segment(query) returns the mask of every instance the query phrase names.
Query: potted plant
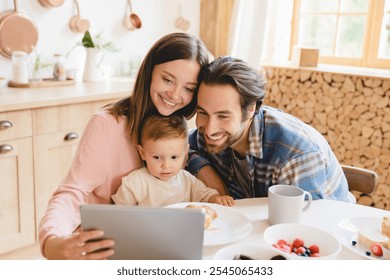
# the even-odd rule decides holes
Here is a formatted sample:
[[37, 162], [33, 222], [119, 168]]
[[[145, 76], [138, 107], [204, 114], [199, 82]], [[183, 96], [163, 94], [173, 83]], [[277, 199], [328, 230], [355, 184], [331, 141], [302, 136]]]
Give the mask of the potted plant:
[[86, 51], [86, 58], [83, 76], [84, 81], [89, 82], [102, 81], [103, 77], [101, 69], [101, 65], [104, 59], [105, 51], [116, 52], [120, 50], [116, 47], [114, 43], [103, 38], [101, 32], [95, 36], [91, 36], [90, 32], [86, 31], [83, 36], [81, 42], [77, 43], [66, 55], [67, 58], [76, 46], [83, 46]]
[[101, 65], [104, 59], [105, 51], [109, 51], [113, 52], [118, 50], [112, 42], [106, 40], [102, 37], [100, 33], [94, 37], [92, 37], [89, 31], [86, 31], [82, 39], [82, 46], [84, 46], [87, 54], [86, 59], [83, 76], [83, 81], [89, 82], [102, 81], [103, 77], [101, 69]]

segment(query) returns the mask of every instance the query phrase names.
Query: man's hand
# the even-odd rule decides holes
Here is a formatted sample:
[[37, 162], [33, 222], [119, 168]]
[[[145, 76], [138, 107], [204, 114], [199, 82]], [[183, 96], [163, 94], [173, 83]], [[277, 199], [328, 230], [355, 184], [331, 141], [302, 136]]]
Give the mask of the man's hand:
[[220, 177], [217, 173], [211, 166], [207, 165], [203, 167], [202, 167], [196, 175], [196, 177], [204, 183], [207, 187], [215, 189], [222, 195], [226, 195], [227, 193], [224, 183]]

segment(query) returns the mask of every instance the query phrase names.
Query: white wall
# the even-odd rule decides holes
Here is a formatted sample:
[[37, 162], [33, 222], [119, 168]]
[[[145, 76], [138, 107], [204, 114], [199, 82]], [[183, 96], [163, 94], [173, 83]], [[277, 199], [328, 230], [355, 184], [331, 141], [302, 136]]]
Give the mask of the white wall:
[[[121, 64], [127, 63], [132, 57], [143, 57], [154, 42], [160, 37], [168, 33], [182, 31], [175, 27], [174, 23], [180, 12], [179, 7], [181, 7], [181, 15], [191, 22], [188, 32], [199, 36], [200, 14], [200, 0], [132, 0], [133, 12], [139, 15], [142, 22], [142, 29], [131, 31], [125, 28], [123, 21], [125, 14], [129, 12], [127, 0], [78, 0], [81, 16], [91, 21], [90, 31], [92, 35], [102, 32], [103, 37], [113, 41], [121, 51], [116, 53], [106, 53], [104, 64], [111, 65], [116, 75], [121, 74]], [[65, 0], [62, 6], [55, 8], [46, 8], [41, 5], [38, 0], [18, 0], [18, 7], [33, 18], [38, 28], [39, 37], [36, 49], [43, 59], [52, 62], [54, 53], [59, 52], [65, 54], [77, 43], [81, 41], [83, 34], [72, 32], [69, 27], [69, 21], [76, 12], [74, 0]], [[78, 78], [81, 77], [86, 53], [82, 47], [77, 47], [68, 57], [66, 64], [68, 68], [78, 68]], [[0, 56], [0, 75], [10, 79], [11, 75], [11, 60]], [[0, 12], [14, 8], [13, 0], [0, 0]]]

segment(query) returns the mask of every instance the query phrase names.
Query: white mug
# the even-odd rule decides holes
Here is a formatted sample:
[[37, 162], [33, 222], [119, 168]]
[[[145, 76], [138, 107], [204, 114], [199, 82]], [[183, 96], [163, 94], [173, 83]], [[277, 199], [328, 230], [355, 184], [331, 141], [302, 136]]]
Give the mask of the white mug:
[[[308, 192], [301, 189], [295, 186], [289, 185], [273, 185], [268, 190], [268, 221], [270, 225], [278, 224], [283, 223], [299, 223], [301, 216], [302, 212], [307, 210], [310, 206], [312, 201], [312, 195]], [[308, 199], [305, 204], [305, 199], [306, 195]]]

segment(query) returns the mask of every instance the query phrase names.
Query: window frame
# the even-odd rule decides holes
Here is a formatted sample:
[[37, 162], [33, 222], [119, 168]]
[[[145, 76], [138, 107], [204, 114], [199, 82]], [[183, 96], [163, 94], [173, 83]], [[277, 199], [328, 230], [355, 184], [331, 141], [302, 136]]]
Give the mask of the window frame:
[[[353, 66], [375, 68], [379, 68], [390, 69], [390, 59], [379, 58], [378, 55], [379, 46], [382, 23], [385, 0], [369, 0], [369, 4], [367, 14], [367, 22], [364, 34], [363, 51], [362, 58], [353, 58], [330, 56], [323, 56], [319, 55], [319, 63], [331, 64], [347, 66]], [[289, 58], [292, 58], [294, 46], [298, 43], [299, 32], [300, 12], [301, 0], [294, 0], [291, 32], [291, 36]]]

